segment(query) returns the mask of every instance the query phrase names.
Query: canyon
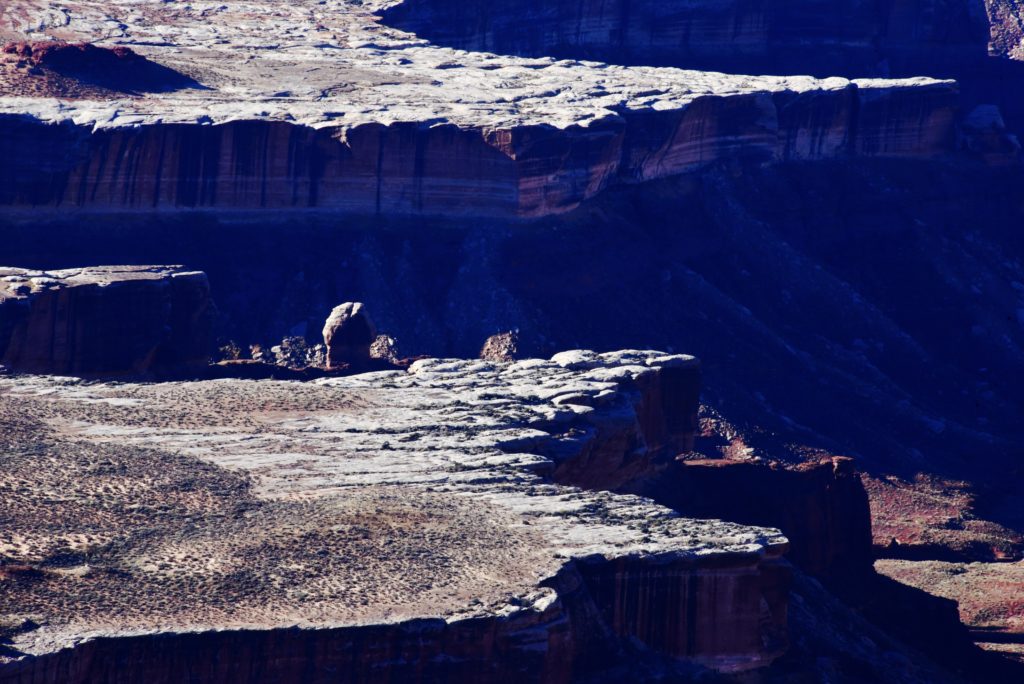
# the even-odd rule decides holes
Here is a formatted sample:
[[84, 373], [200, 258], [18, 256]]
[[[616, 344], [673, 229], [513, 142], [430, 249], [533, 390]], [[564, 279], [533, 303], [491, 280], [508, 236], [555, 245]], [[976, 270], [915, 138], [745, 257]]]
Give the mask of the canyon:
[[[405, 0], [186, 2], [15, 0], [0, 7], [0, 264], [0, 392], [5, 503], [0, 590], [19, 610], [0, 616], [0, 681], [551, 681], [928, 682], [1019, 681], [1021, 671], [971, 645], [1019, 644], [1024, 434], [1024, 251], [1019, 132], [1024, 132], [1019, 8], [1008, 0], [738, 2], [734, 0], [576, 2]], [[391, 351], [354, 369], [282, 368], [250, 350], [321, 344], [324, 321], [339, 302], [362, 302]], [[96, 383], [24, 373], [122, 380]]]

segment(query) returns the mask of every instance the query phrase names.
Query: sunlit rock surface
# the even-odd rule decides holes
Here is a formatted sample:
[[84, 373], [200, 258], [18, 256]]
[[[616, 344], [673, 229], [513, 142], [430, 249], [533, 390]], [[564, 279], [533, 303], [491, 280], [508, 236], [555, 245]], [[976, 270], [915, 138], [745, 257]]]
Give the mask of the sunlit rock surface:
[[15, 53], [0, 59], [0, 151], [8, 162], [0, 173], [0, 207], [47, 206], [142, 210], [203, 207], [220, 209], [317, 208], [363, 213], [536, 216], [566, 211], [610, 186], [679, 174], [725, 158], [764, 162], [860, 157], [934, 157], [952, 150], [957, 95], [953, 83], [922, 78], [894, 81], [751, 76], [464, 52], [433, 45], [412, 34], [384, 26], [374, 12], [387, 3], [328, 1], [219, 3], [69, 2], [57, 10], [37, 0], [14, 0], [0, 9], [0, 38], [23, 41], [61, 39], [127, 47], [193, 83], [167, 92], [124, 92], [26, 67]]
[[111, 385], [29, 376], [0, 379], [0, 415], [4, 419], [0, 508], [8, 522], [0, 533], [0, 603], [10, 642], [0, 656], [0, 682], [54, 682], [223, 680], [334, 681], [339, 670], [358, 681], [393, 681], [416, 672], [448, 680], [473, 672], [472, 681], [506, 681], [525, 674], [535, 681], [574, 681], [630, 662], [629, 668], [706, 667], [732, 672], [768, 663], [785, 649], [788, 568], [778, 560], [788, 543], [777, 531], [712, 520], [687, 520], [641, 497], [604, 492], [595, 474], [589, 490], [552, 482], [552, 473], [582, 455], [605, 448], [608, 435], [625, 438], [631, 450], [624, 458], [642, 462], [692, 440], [695, 378], [700, 369], [693, 358], [648, 352], [572, 353], [543, 362], [419, 361], [409, 369], [300, 384], [265, 381]]

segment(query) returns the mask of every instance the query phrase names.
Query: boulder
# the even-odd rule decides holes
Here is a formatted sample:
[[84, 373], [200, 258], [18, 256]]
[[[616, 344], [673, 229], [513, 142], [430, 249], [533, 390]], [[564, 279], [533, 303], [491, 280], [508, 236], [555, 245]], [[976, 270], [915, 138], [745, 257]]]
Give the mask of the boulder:
[[519, 334], [515, 331], [508, 331], [493, 335], [486, 340], [480, 352], [480, 358], [484, 360], [499, 362], [506, 362], [516, 360], [519, 350]]
[[367, 313], [363, 304], [358, 302], [346, 302], [334, 308], [327, 320], [323, 329], [323, 335], [327, 350], [327, 366], [331, 368], [343, 365], [358, 366], [368, 365], [370, 361], [370, 348], [377, 336], [377, 330], [372, 320]]

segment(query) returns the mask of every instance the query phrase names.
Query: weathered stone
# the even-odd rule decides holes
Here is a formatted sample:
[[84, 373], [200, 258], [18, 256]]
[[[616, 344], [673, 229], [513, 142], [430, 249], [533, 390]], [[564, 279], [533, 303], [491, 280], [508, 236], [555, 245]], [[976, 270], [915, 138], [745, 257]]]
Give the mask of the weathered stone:
[[327, 367], [336, 367], [344, 365], [357, 366], [366, 366], [371, 358], [370, 349], [377, 337], [377, 329], [362, 303], [346, 302], [334, 308], [325, 323], [323, 330], [323, 336], [327, 349]]
[[514, 331], [509, 331], [491, 336], [485, 342], [481, 350], [479, 357], [484, 360], [499, 362], [504, 362], [516, 360], [519, 350], [519, 340], [518, 333]]

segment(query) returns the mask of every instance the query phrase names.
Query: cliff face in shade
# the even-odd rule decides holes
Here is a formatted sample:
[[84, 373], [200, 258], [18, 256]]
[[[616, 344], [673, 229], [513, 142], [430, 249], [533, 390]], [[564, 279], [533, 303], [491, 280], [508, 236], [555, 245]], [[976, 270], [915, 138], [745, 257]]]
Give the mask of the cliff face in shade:
[[804, 570], [814, 575], [856, 576], [870, 573], [873, 561], [870, 514], [867, 495], [851, 459], [837, 458], [821, 462], [787, 466], [744, 461], [720, 460], [686, 460], [678, 462], [648, 486], [646, 493], [660, 502], [686, 514], [774, 525], [785, 531], [791, 541], [790, 559]]
[[[872, 573], [873, 556], [870, 513], [867, 494], [851, 458], [837, 457], [797, 464], [751, 460], [694, 459], [695, 435], [699, 429], [700, 366], [696, 359], [665, 365], [658, 374], [648, 374], [634, 379], [625, 374], [606, 371], [607, 377], [623, 384], [622, 409], [615, 420], [605, 413], [599, 423], [583, 423], [579, 440], [545, 442], [543, 454], [556, 462], [555, 481], [591, 488], [639, 493], [686, 515], [702, 518], [720, 518], [782, 529], [791, 543], [787, 558], [806, 572], [819, 576], [862, 577]], [[553, 358], [573, 369], [599, 368], [600, 356], [569, 351]], [[574, 397], [563, 397], [560, 401], [572, 404]]]
[[214, 312], [206, 274], [170, 267], [95, 267], [48, 272], [0, 267], [0, 363], [13, 370], [34, 373], [93, 376], [171, 374], [202, 368], [207, 363], [212, 342]]
[[[771, 664], [785, 649], [790, 566], [780, 559], [788, 542], [776, 530], [681, 517], [645, 498], [577, 486], [552, 474], [610, 426], [633, 425], [635, 450], [692, 440], [696, 361], [691, 357], [629, 351], [607, 354], [576, 352], [516, 362], [421, 360], [405, 371], [359, 375], [307, 383], [223, 381], [157, 384], [81, 384], [43, 377], [0, 378], [0, 415], [6, 426], [0, 446], [16, 456], [1, 476], [21, 484], [0, 506], [10, 521], [0, 545], [4, 624], [16, 624], [0, 656], [2, 684], [213, 681], [352, 682], [422, 681], [547, 682], [593, 681], [612, 673], [637, 681], [704, 671], [737, 672]], [[82, 494], [54, 504], [44, 493], [59, 485]], [[38, 467], [51, 448], [65, 455], [62, 469]], [[97, 506], [109, 476], [122, 486]], [[95, 541], [87, 556], [76, 551], [79, 535]], [[21, 624], [13, 616], [38, 616]]]
[[20, 116], [0, 116], [0, 150], [10, 162], [0, 172], [0, 206], [11, 208], [47, 207], [123, 210], [213, 209], [234, 210], [314, 208], [368, 214], [431, 214], [524, 217], [564, 212], [616, 184], [639, 182], [686, 173], [720, 160], [740, 159], [757, 163], [871, 157], [937, 157], [953, 149], [956, 94], [952, 85], [939, 84], [886, 88], [849, 86], [815, 91], [701, 97], [675, 111], [624, 112], [605, 123], [557, 128], [538, 124], [492, 129], [404, 124], [360, 126], [345, 132], [272, 121], [245, 121], [211, 126], [174, 124], [94, 130], [68, 122], [55, 124]]
[[467, 1], [463, 0], [393, 0], [382, 12], [385, 21], [435, 42], [463, 49], [521, 55], [549, 55], [614, 63], [680, 67], [744, 73], [812, 73], [816, 75], [938, 75], [984, 59], [989, 38], [983, 0], [942, 0], [875, 2], [868, 0], [797, 0], [789, 2], [752, 2], [744, 0], [526, 0]]

